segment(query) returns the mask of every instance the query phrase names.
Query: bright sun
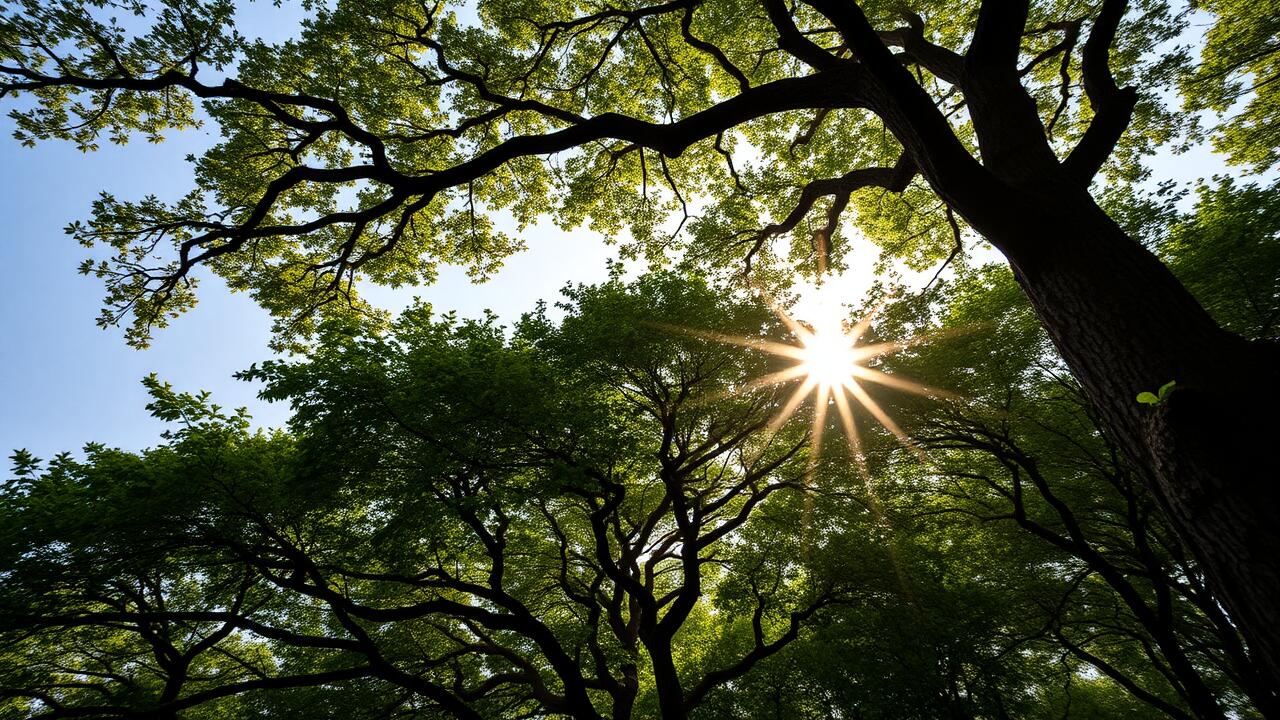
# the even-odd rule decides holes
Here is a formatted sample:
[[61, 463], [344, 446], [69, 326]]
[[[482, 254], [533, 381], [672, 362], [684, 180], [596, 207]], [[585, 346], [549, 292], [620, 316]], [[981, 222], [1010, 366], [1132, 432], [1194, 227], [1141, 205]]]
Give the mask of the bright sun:
[[[855, 403], [927, 464], [932, 462], [867, 391], [863, 385], [869, 382], [916, 394], [955, 399], [955, 395], [868, 366], [869, 362], [901, 351], [938, 336], [919, 336], [904, 341], [859, 344], [878, 311], [879, 306], [850, 326], [844, 321], [849, 315], [847, 308], [834, 300], [830, 286], [819, 286], [797, 310], [809, 322], [800, 322], [782, 307], [770, 302], [771, 309], [790, 330], [795, 342], [790, 344], [686, 329], [681, 331], [717, 341], [738, 345], [793, 360], [795, 364], [744, 384], [736, 391], [742, 393], [794, 383], [795, 387], [769, 424], [769, 434], [779, 431], [812, 396], [812, 419], [806, 485], [812, 487], [821, 453], [829, 409], [834, 405], [848, 443], [848, 448], [866, 490], [869, 507], [879, 523], [888, 527], [888, 520], [874, 487], [854, 415]], [[808, 528], [808, 516], [814, 501], [811, 494], [806, 494], [804, 527]]]
[[795, 340], [792, 344], [704, 333], [696, 333], [723, 342], [740, 345], [797, 361], [793, 365], [750, 382], [740, 389], [741, 393], [800, 381], [770, 424], [771, 431], [779, 430], [812, 395], [811, 457], [815, 461], [820, 452], [828, 411], [834, 404], [853, 455], [865, 475], [865, 468], [858, 431], [854, 419], [855, 404], [871, 416], [926, 462], [924, 455], [863, 386], [869, 382], [913, 393], [938, 397], [956, 396], [867, 366], [868, 362], [903, 350], [924, 341], [924, 336], [904, 341], [858, 344], [874, 319], [878, 307], [850, 326], [843, 322], [849, 311], [834, 300], [829, 290], [801, 309], [809, 322], [800, 322], [783, 308], [771, 303], [774, 312], [790, 330]]
[[856, 372], [856, 361], [850, 337], [837, 327], [829, 327], [815, 330], [809, 337], [804, 339], [802, 351], [803, 357], [802, 365], [805, 373], [822, 385], [833, 386], [843, 385]]

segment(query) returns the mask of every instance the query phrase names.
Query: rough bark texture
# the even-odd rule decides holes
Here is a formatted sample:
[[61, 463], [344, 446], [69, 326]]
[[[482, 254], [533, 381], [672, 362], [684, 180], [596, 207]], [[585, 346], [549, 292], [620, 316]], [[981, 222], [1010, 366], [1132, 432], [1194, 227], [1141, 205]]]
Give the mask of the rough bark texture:
[[[1161, 262], [1124, 232], [1083, 193], [1063, 194], [1024, 206], [1022, 217], [1038, 217], [1022, 237], [989, 237], [1005, 254], [1049, 335], [1130, 459], [1141, 470], [1174, 527], [1187, 543], [1266, 674], [1273, 702], [1280, 690], [1280, 495], [1280, 464], [1273, 444], [1280, 435], [1274, 407], [1280, 398], [1280, 354], [1271, 343], [1250, 343], [1221, 329]], [[1165, 402], [1151, 407], [1136, 402], [1138, 392], [1152, 391], [1171, 380], [1177, 385]]]

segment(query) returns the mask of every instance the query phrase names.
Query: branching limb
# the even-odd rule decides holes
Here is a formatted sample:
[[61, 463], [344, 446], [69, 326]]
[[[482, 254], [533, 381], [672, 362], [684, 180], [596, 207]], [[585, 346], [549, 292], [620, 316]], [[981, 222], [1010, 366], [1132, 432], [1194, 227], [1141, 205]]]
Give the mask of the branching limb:
[[980, 6], [978, 17], [971, 42], [965, 54], [965, 64], [971, 67], [1007, 72], [1016, 67], [1029, 10], [1029, 0], [983, 0]]
[[786, 630], [774, 640], [766, 640], [762, 619], [768, 602], [761, 594], [753, 579], [752, 588], [756, 603], [752, 619], [754, 646], [741, 659], [729, 666], [709, 672], [686, 693], [685, 708], [692, 711], [714, 690], [748, 673], [761, 661], [775, 654], [799, 637], [803, 624], [824, 608], [837, 601], [838, 597], [834, 590], [825, 591], [802, 608], [789, 613]]
[[792, 12], [786, 6], [783, 0], [762, 0], [769, 19], [779, 34], [778, 46], [801, 61], [818, 70], [835, 70], [847, 64], [808, 38], [797, 26]]
[[740, 92], [745, 92], [750, 89], [751, 84], [742, 70], [735, 65], [725, 54], [723, 50], [717, 46], [694, 36], [691, 29], [694, 12], [697, 6], [691, 5], [686, 8], [681, 20], [681, 29], [682, 35], [688, 44], [712, 56], [721, 69], [734, 78], [738, 84]]
[[1077, 145], [1063, 162], [1063, 168], [1070, 178], [1081, 186], [1087, 186], [1109, 157], [1129, 123], [1138, 98], [1136, 87], [1118, 88], [1110, 66], [1109, 54], [1128, 4], [1126, 0], [1104, 0], [1101, 10], [1094, 22], [1082, 51], [1081, 75], [1086, 95], [1094, 111], [1094, 118]]
[[880, 187], [892, 192], [901, 192], [916, 174], [915, 167], [907, 156], [903, 155], [893, 167], [863, 168], [851, 171], [837, 178], [829, 178], [810, 181], [802, 188], [795, 206], [784, 219], [761, 228], [742, 242], [749, 246], [744, 259], [748, 272], [755, 256], [759, 254], [771, 238], [793, 230], [804, 220], [820, 198], [827, 197], [833, 198], [824, 229], [819, 231], [821, 237], [816, 244], [819, 248], [820, 262], [826, 261], [821, 257], [823, 249], [830, 250], [829, 239], [835, 230], [842, 212], [854, 191], [868, 187]]
[[879, 32], [880, 37], [886, 44], [902, 48], [906, 58], [921, 65], [936, 77], [952, 85], [960, 85], [962, 80], [964, 58], [957, 53], [947, 48], [929, 41], [925, 36], [925, 21], [919, 14], [904, 8], [898, 12], [906, 20], [906, 26], [893, 30]]

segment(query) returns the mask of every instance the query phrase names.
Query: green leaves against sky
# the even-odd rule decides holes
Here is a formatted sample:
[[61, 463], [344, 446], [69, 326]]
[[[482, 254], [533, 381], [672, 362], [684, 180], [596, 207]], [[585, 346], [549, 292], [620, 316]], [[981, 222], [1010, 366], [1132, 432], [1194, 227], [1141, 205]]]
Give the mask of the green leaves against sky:
[[[1028, 277], [1043, 267], [983, 265], [960, 170], [1006, 191], [986, 225], [1047, 198], [1070, 197], [1156, 254], [1224, 330], [1267, 348], [1279, 318], [1275, 2], [1034, 2], [1011, 35], [984, 21], [979, 2], [812, 4], [738, 0], [604, 3], [489, 0], [460, 6], [401, 0], [301, 4], [307, 18], [298, 37], [270, 45], [235, 27], [232, 2], [0, 2], [0, 89], [23, 144], [152, 141], [202, 125], [219, 139], [191, 162], [190, 184], [169, 196], [104, 194], [68, 232], [90, 249], [82, 271], [106, 282], [105, 327], [123, 323], [134, 346], [196, 301], [195, 282], [208, 270], [275, 316], [280, 355], [240, 374], [294, 409], [288, 429], [255, 432], [247, 415], [149, 376], [150, 411], [171, 429], [140, 453], [94, 445], [44, 461], [18, 449], [0, 495], [0, 717], [259, 718], [1208, 718], [1280, 716], [1265, 668], [1123, 444], [1123, 427], [1057, 353], [1063, 333]], [[753, 383], [790, 362], [749, 346], [798, 339], [762, 298], [788, 299], [796, 280], [866, 262], [938, 273], [928, 286], [891, 297], [864, 342], [933, 338], [867, 364], [956, 394], [944, 399], [866, 388], [906, 432], [907, 446], [860, 413], [855, 446], [832, 412], [813, 428], [811, 400], [787, 423], [775, 423], [794, 387]], [[361, 285], [420, 286], [455, 264], [482, 280], [526, 244], [525, 229], [548, 216], [563, 228], [596, 231], [635, 264], [504, 326], [494, 317], [464, 321], [418, 302], [395, 318], [361, 300]], [[1251, 177], [1207, 179], [1188, 189], [1151, 177], [1150, 156], [1204, 140]], [[1148, 398], [1124, 391], [1121, 409], [1152, 423], [1195, 386], [1167, 376], [1145, 379]], [[1003, 83], [1022, 88], [1012, 102], [986, 106]], [[991, 132], [992, 109], [1028, 120]], [[855, 237], [879, 247], [877, 259], [850, 253]], [[1001, 145], [1033, 124], [1035, 144]], [[1053, 173], [1027, 172], [1041, 150]]]

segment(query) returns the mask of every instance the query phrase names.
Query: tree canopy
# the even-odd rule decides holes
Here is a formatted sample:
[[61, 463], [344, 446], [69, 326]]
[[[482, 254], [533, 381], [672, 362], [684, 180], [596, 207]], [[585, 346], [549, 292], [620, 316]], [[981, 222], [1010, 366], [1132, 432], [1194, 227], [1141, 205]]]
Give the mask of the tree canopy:
[[[19, 450], [0, 498], [0, 712], [3, 717], [869, 717], [1280, 717], [1280, 495], [1273, 490], [1275, 418], [1242, 422], [1280, 399], [1280, 224], [1274, 184], [1277, 50], [1274, 2], [1051, 1], [699, 0], [611, 3], [305, 2], [300, 36], [275, 44], [241, 36], [231, 0], [12, 0], [0, 4], [0, 90], [24, 144], [68, 140], [83, 149], [213, 125], [221, 140], [191, 161], [193, 185], [180, 199], [102, 197], [68, 232], [97, 253], [81, 267], [107, 284], [102, 325], [124, 324], [134, 346], [193, 303], [199, 274], [212, 271], [276, 316], [281, 357], [244, 371], [295, 411], [288, 431], [252, 432], [247, 417], [149, 378], [153, 412], [173, 426], [157, 447], [133, 453], [95, 445], [45, 462]], [[560, 320], [542, 306], [506, 329], [493, 318], [463, 322], [419, 304], [394, 319], [361, 301], [359, 284], [420, 285], [452, 263], [483, 279], [524, 243], [519, 231], [547, 216], [565, 228], [590, 227], [651, 268], [640, 278], [567, 289]], [[804, 275], [820, 279], [850, 263], [853, 237], [878, 244], [881, 259], [938, 271], [925, 291], [888, 301], [875, 324], [848, 322], [866, 354], [842, 356], [864, 412], [849, 413], [844, 395], [805, 395], [817, 371], [765, 351], [805, 344], [814, 334], [768, 303]], [[1188, 211], [1182, 187], [1144, 185], [1152, 152], [1206, 140], [1252, 178], [1202, 180]], [[965, 260], [980, 241], [1004, 255], [1007, 268]], [[1188, 23], [1208, 19], [1209, 31], [1188, 45]]]
[[174, 425], [162, 444], [139, 454], [90, 445], [83, 459], [62, 456], [45, 463], [19, 452], [2, 504], [5, 580], [0, 598], [7, 717], [275, 717], [286, 713], [328, 717], [826, 717], [855, 711], [861, 717], [1262, 716], [1275, 700], [1187, 554], [1059, 365], [1007, 272], [992, 268], [941, 290], [948, 303], [899, 302], [886, 309], [875, 340], [926, 328], [984, 328], [895, 357], [889, 370], [968, 391], [963, 401], [876, 392], [933, 461], [927, 466], [870, 418], [859, 417], [869, 475], [855, 473], [833, 420], [818, 455], [804, 420], [770, 428], [790, 387], [752, 385], [780, 362], [768, 354], [713, 339], [711, 332], [786, 341], [789, 330], [758, 300], [671, 273], [568, 290], [560, 323], [538, 309], [509, 329], [412, 308], [386, 330], [330, 322], [313, 355], [247, 370], [296, 410], [289, 432], [251, 432], [246, 417], [149, 378], [153, 413]]
[[[3, 21], [5, 62], [0, 93], [29, 98], [12, 110], [20, 142], [66, 139], [87, 150], [139, 136], [152, 141], [201, 123], [214, 125], [223, 139], [192, 162], [193, 188], [177, 202], [104, 196], [69, 233], [111, 255], [83, 265], [108, 283], [104, 323], [131, 322], [130, 342], [145, 345], [151, 328], [194, 303], [195, 267], [206, 266], [279, 316], [285, 339], [310, 330], [312, 313], [347, 312], [357, 300], [356, 279], [395, 285], [431, 282], [440, 263], [463, 265], [482, 278], [523, 245], [492, 219], [510, 215], [521, 229], [545, 214], [566, 228], [584, 225], [618, 239], [627, 255], [684, 259], [700, 268], [753, 268], [756, 283], [788, 282], [794, 271], [842, 263], [850, 234], [859, 232], [917, 268], [939, 263], [969, 243], [964, 213], [928, 183], [933, 170], [911, 153], [896, 113], [907, 112], [908, 100], [890, 97], [849, 35], [870, 30], [916, 77], [914, 101], [938, 105], [912, 134], [946, 134], [951, 155], [975, 153], [981, 142], [972, 97], [995, 74], [965, 69], [979, 59], [956, 50], [974, 30], [977, 3], [865, 4], [849, 19], [824, 6], [691, 1], [630, 5], [484, 2], [463, 6], [400, 0], [306, 5], [311, 11], [298, 38], [274, 45], [245, 38], [235, 28], [231, 1], [127, 3], [12, 2]], [[1244, 89], [1241, 72], [1265, 78], [1275, 55], [1265, 9], [1224, 7], [1194, 73], [1179, 73], [1189, 49], [1173, 43], [1185, 22], [1176, 7], [1149, 1], [1125, 14], [1125, 3], [1036, 3], [1024, 21], [1016, 72], [1048, 143], [1084, 185], [1100, 170], [1127, 181], [1144, 176], [1141, 158], [1194, 128], [1158, 94], [1180, 80], [1191, 107], [1226, 110]], [[1234, 116], [1217, 141], [1238, 160], [1266, 168], [1271, 146], [1248, 133], [1267, 133], [1270, 83], [1261, 85], [1246, 114]], [[988, 147], [983, 164], [1002, 162]]]

